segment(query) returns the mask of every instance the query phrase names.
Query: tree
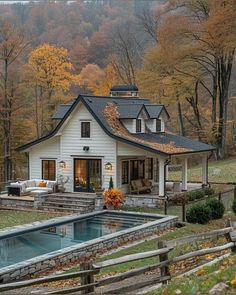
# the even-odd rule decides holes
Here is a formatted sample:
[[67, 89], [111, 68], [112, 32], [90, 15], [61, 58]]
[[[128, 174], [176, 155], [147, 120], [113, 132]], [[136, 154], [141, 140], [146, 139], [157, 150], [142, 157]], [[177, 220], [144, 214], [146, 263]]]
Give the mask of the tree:
[[34, 90], [35, 104], [35, 112], [37, 137], [40, 137], [44, 132], [48, 132], [53, 127], [51, 117], [56, 105], [61, 101], [60, 97], [55, 96], [59, 91], [64, 92], [68, 91], [72, 82], [76, 80], [76, 76], [72, 74], [73, 67], [69, 59], [68, 52], [65, 48], [61, 48], [48, 44], [42, 44], [30, 53], [26, 71], [26, 80], [30, 83]]
[[106, 67], [102, 70], [98, 65], [94, 64], [89, 64], [85, 66], [82, 70], [79, 75], [79, 84], [82, 88], [84, 92], [89, 91], [90, 91], [95, 95], [103, 95], [107, 96], [112, 86], [118, 83], [119, 83], [119, 79], [111, 63], [108, 63]]
[[[189, 96], [186, 91], [186, 101], [191, 107], [193, 114], [193, 120], [189, 120], [190, 124], [194, 125], [197, 131], [204, 129], [200, 118], [204, 117], [205, 125], [205, 131], [209, 130], [209, 126], [211, 126], [211, 142], [215, 144], [217, 148], [217, 158], [223, 158], [225, 154], [226, 148], [225, 144], [227, 132], [228, 100], [228, 94], [236, 43], [236, 16], [235, 1], [231, 0], [226, 1], [214, 0], [189, 0], [185, 1], [172, 1], [157, 31], [159, 42], [156, 49], [162, 52], [166, 69], [165, 75], [174, 76], [179, 80], [188, 79], [192, 80], [192, 94]], [[211, 109], [210, 116], [205, 116], [208, 107]], [[205, 107], [203, 112], [199, 109], [200, 104]]]
[[13, 23], [6, 19], [0, 18], [0, 52], [1, 74], [0, 78], [1, 80], [1, 86], [0, 109], [0, 113], [1, 127], [3, 131], [3, 151], [4, 173], [4, 180], [7, 181], [12, 178], [12, 144], [11, 140], [12, 126], [12, 115], [14, 106], [15, 92], [14, 73], [10, 71], [13, 66], [18, 60], [20, 56], [29, 44], [25, 37], [24, 32], [20, 29], [16, 27]]

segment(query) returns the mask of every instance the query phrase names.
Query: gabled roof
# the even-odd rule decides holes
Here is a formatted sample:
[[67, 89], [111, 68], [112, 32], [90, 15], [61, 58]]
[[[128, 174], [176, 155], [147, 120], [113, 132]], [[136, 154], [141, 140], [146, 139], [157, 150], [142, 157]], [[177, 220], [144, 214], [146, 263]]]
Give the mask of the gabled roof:
[[58, 109], [56, 113], [52, 116], [52, 119], [57, 120], [61, 120], [65, 115], [70, 108], [72, 104], [73, 103], [70, 103], [66, 104], [61, 104]]
[[111, 137], [119, 141], [136, 146], [137, 147], [165, 156], [176, 154], [182, 154], [207, 151], [210, 151], [216, 149], [214, 147], [206, 144], [183, 137], [166, 133], [132, 134], [127, 130], [119, 119], [120, 116], [119, 111], [120, 105], [124, 110], [124, 107], [127, 103], [131, 105], [143, 105], [151, 103], [145, 99], [134, 98], [112, 97], [104, 97], [96, 96], [80, 95], [72, 104], [66, 114], [54, 130], [48, 135], [17, 148], [18, 151], [22, 151], [27, 149], [32, 146], [50, 138], [56, 135], [69, 116], [78, 104], [80, 102], [84, 103], [84, 104], [104, 131]]
[[159, 117], [163, 110], [166, 114], [168, 119], [169, 117], [169, 115], [165, 107], [163, 106], [165, 105], [149, 104], [145, 104], [146, 109], [151, 119], [158, 118], [159, 118]]

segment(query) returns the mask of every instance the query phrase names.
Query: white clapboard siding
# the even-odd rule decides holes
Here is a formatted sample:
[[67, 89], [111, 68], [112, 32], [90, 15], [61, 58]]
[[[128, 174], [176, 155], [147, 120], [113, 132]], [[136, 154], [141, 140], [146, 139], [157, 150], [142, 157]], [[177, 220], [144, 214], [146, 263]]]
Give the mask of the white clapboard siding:
[[135, 133], [136, 131], [136, 119], [123, 119], [121, 120], [124, 125], [130, 133]]
[[[103, 181], [103, 188], [107, 188], [109, 185], [109, 180], [112, 175], [114, 184], [116, 187], [116, 141], [107, 135], [100, 126], [87, 109], [81, 102], [75, 110], [73, 115], [70, 120], [67, 124], [62, 131], [61, 140], [61, 160], [66, 161], [66, 168], [62, 170], [64, 175], [70, 177], [70, 182], [66, 186], [66, 191], [73, 191], [74, 184], [73, 181], [73, 177], [74, 169], [73, 164], [74, 158], [98, 158], [102, 159]], [[81, 121], [86, 120], [90, 120], [91, 128], [91, 137], [87, 139], [81, 138]], [[106, 171], [103, 166], [109, 161], [112, 165], [112, 171]], [[89, 151], [83, 151], [84, 146], [89, 146]]]
[[[30, 149], [29, 154], [29, 160], [30, 178], [33, 179], [41, 179], [42, 177], [42, 160], [45, 159], [55, 159], [57, 164], [60, 157], [60, 138], [61, 137], [57, 136], [34, 146]], [[57, 169], [56, 172], [57, 174]]]

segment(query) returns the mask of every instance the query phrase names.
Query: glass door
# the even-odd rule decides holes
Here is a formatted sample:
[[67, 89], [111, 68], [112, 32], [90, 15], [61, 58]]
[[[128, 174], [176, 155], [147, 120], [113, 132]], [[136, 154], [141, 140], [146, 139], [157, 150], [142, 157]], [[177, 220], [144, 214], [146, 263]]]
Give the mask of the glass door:
[[74, 162], [74, 191], [83, 192], [93, 192], [96, 190], [101, 189], [102, 181], [101, 160], [99, 159], [75, 159]]

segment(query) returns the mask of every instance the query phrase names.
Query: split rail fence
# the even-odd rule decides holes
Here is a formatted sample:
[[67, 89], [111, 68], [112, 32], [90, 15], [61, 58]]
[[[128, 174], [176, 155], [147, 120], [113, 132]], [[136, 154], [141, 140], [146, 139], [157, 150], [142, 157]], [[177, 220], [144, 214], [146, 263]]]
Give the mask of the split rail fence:
[[[233, 230], [236, 226], [236, 223], [229, 221], [225, 228], [184, 237], [178, 239], [167, 241], [160, 241], [157, 246], [158, 249], [151, 251], [133, 254], [96, 263], [90, 262], [80, 264], [80, 271], [76, 272], [50, 276], [4, 284], [0, 285], [0, 292], [1, 292], [47, 283], [66, 280], [76, 278], [80, 278], [80, 285], [71, 288], [59, 289], [43, 293], [44, 294], [68, 294], [78, 292], [82, 294], [96, 293], [96, 288], [122, 281], [129, 278], [137, 276], [146, 272], [158, 269], [160, 270], [160, 275], [154, 278], [148, 280], [142, 281], [137, 280], [133, 285], [118, 287], [111, 291], [103, 291], [103, 294], [123, 294], [128, 291], [130, 292], [141, 288], [159, 283], [165, 284], [171, 279], [170, 266], [178, 262], [191, 258], [203, 256], [208, 254], [217, 253], [222, 254], [222, 251], [231, 249], [232, 255], [236, 250], [236, 231]], [[114, 275], [111, 277], [96, 279], [95, 275], [99, 275], [100, 271], [105, 268], [121, 264], [144, 259], [150, 258], [152, 257], [159, 257], [159, 262], [154, 264], [130, 270], [123, 273]], [[174, 257], [170, 257], [170, 253], [174, 248], [188, 243], [197, 242], [219, 237], [225, 237], [226, 242], [225, 244], [209, 248], [200, 249]]]

